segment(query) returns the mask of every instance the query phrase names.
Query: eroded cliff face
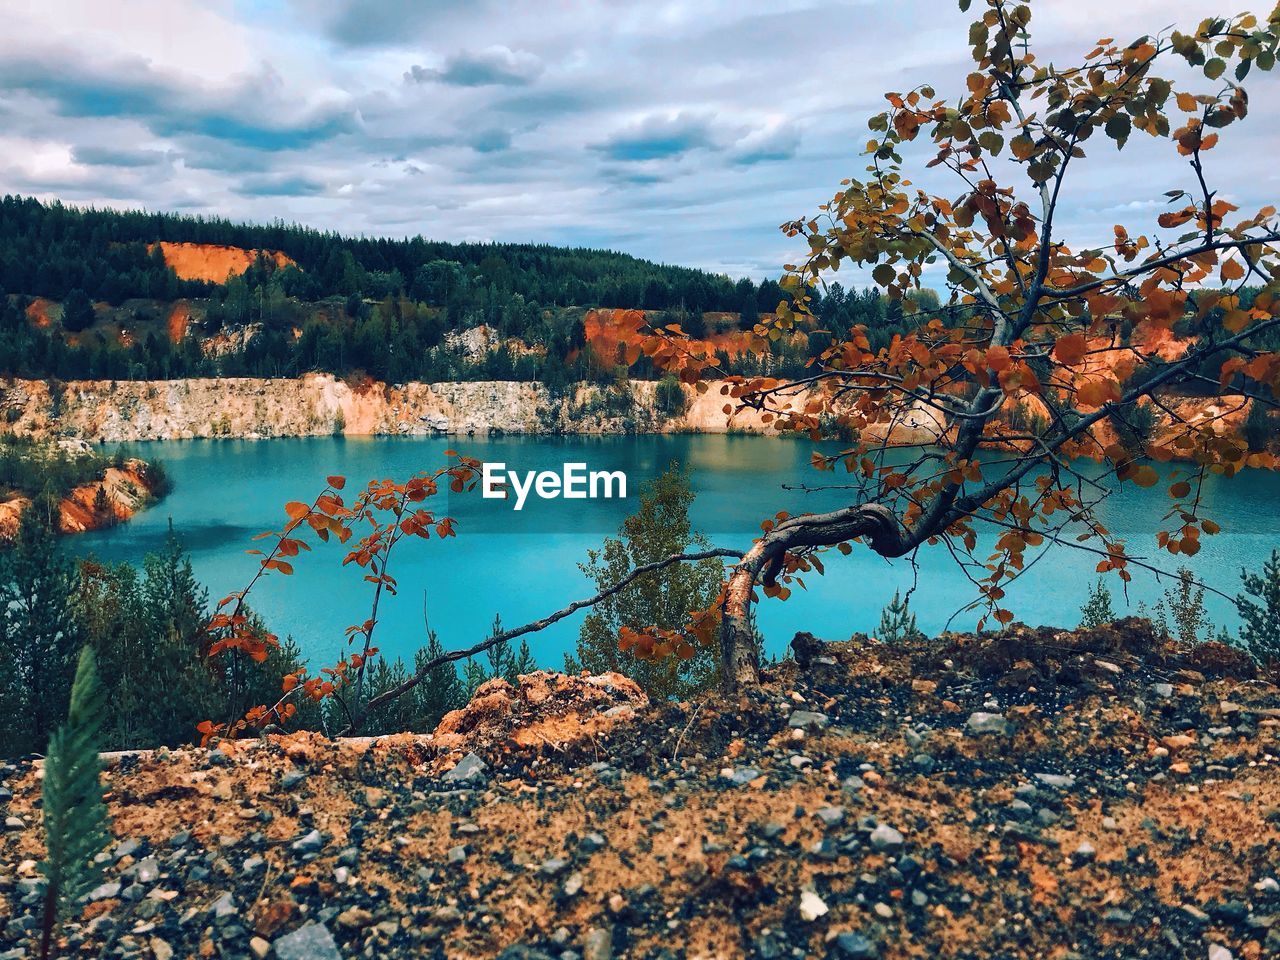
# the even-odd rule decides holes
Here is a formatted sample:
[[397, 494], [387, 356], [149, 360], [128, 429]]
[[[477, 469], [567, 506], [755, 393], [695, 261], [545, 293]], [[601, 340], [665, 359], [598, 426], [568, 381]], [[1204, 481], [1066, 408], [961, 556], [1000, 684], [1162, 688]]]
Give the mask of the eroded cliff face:
[[758, 417], [728, 418], [722, 411], [724, 400], [715, 389], [703, 396], [689, 395], [686, 413], [669, 415], [658, 410], [655, 382], [634, 382], [614, 389], [583, 384], [560, 396], [538, 383], [503, 381], [388, 385], [377, 383], [352, 385], [326, 374], [313, 374], [292, 381], [238, 378], [137, 382], [111, 381], [76, 381], [52, 387], [44, 381], [19, 380], [0, 385], [0, 412], [14, 433], [38, 437], [70, 436], [101, 443], [216, 437], [258, 438], [333, 435], [401, 435], [511, 433], [598, 433], [763, 430]]
[[[514, 433], [519, 434], [573, 434], [774, 432], [755, 410], [725, 415], [725, 398], [714, 383], [704, 395], [686, 388], [683, 411], [662, 411], [656, 382], [636, 381], [612, 387], [582, 384], [564, 393], [554, 393], [540, 383], [507, 381], [387, 384], [368, 382], [351, 384], [327, 374], [311, 374], [291, 381], [237, 378], [136, 382], [114, 381], [76, 381], [54, 386], [44, 381], [16, 380], [0, 384], [0, 421], [16, 434], [41, 438], [78, 438], [95, 443], [122, 443], [160, 439], [301, 437], [342, 434], [350, 436]], [[1238, 432], [1248, 411], [1247, 397], [1228, 396], [1212, 398], [1167, 398], [1154, 412], [1153, 442], [1164, 447], [1174, 432], [1168, 410], [1189, 421], [1208, 419], [1225, 432]], [[939, 441], [944, 429], [935, 410], [922, 405], [895, 423], [886, 441], [893, 446]], [[1103, 446], [1115, 440], [1113, 427], [1105, 420], [1094, 429]]]

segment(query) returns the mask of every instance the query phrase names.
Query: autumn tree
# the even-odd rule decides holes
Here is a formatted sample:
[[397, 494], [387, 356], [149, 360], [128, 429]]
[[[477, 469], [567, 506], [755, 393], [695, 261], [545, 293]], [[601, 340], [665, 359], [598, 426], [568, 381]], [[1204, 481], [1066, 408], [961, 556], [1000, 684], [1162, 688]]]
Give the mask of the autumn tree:
[[[873, 350], [866, 329], [854, 328], [794, 378], [723, 376], [709, 352], [678, 328], [636, 329], [628, 356], [646, 355], [704, 393], [718, 380], [728, 414], [751, 409], [779, 430], [818, 435], [821, 423], [835, 421], [857, 440], [836, 454], [814, 453], [814, 467], [848, 473], [849, 505], [836, 511], [771, 519], [730, 575], [721, 597], [720, 641], [727, 689], [756, 681], [755, 651], [744, 639], [755, 592], [785, 597], [795, 576], [821, 567], [822, 552], [860, 542], [885, 558], [906, 557], [927, 546], [948, 550], [975, 584], [986, 622], [1009, 623], [1005, 588], [1024, 571], [1028, 549], [1067, 544], [1096, 554], [1098, 571], [1128, 580], [1134, 567], [1151, 566], [1100, 521], [1096, 507], [1125, 483], [1149, 488], [1162, 480], [1153, 463], [1173, 460], [1168, 521], [1154, 545], [1172, 555], [1193, 555], [1218, 526], [1205, 512], [1200, 494], [1205, 476], [1276, 465], [1273, 454], [1253, 450], [1224, 417], [1191, 418], [1175, 405], [1182, 393], [1222, 392], [1227, 409], [1240, 412], [1251, 402], [1271, 406], [1280, 378], [1280, 356], [1266, 347], [1279, 323], [1276, 208], [1241, 213], [1211, 181], [1218, 141], [1248, 114], [1244, 79], [1275, 64], [1280, 14], [1209, 18], [1188, 32], [1173, 30], [1123, 44], [1104, 38], [1074, 66], [1042, 63], [1032, 47], [1030, 4], [986, 0], [968, 31], [974, 65], [959, 96], [943, 99], [928, 85], [886, 95], [888, 109], [870, 119], [866, 174], [846, 181], [819, 213], [783, 225], [808, 250], [783, 279], [791, 300], [752, 332], [757, 352], [809, 325], [815, 290], [841, 268], [866, 269], [914, 328]], [[1167, 185], [1168, 209], [1141, 231], [1117, 223], [1110, 237], [1067, 238], [1061, 228], [1067, 185], [1079, 179], [1086, 154], [1123, 149], [1138, 137], [1162, 141], [1187, 163], [1185, 176]], [[1136, 424], [1150, 405], [1160, 417], [1158, 443], [1137, 443], [1144, 430], [1108, 430], [1111, 421]], [[641, 657], [665, 657], [678, 641], [653, 630], [634, 647]], [[1044, 418], [1042, 430], [1014, 425], [1008, 413], [1021, 404]], [[1184, 320], [1196, 332], [1174, 351], [1161, 350]], [[946, 289], [935, 309], [921, 296], [926, 280]], [[906, 423], [927, 440], [896, 446]], [[710, 643], [704, 617], [693, 619], [691, 634]], [[1161, 72], [1169, 62], [1182, 65], [1176, 83]]]

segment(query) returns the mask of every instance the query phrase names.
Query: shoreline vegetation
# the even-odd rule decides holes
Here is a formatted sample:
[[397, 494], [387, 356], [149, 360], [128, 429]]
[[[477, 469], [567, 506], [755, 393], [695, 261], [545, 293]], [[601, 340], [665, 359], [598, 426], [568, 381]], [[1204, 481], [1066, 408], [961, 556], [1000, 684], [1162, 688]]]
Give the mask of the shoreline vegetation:
[[80, 439], [51, 440], [0, 434], [0, 545], [11, 543], [17, 535], [24, 515], [33, 510], [55, 533], [70, 534], [105, 528], [131, 519], [136, 513], [165, 498], [173, 485], [163, 464], [132, 457], [121, 447], [109, 456]]

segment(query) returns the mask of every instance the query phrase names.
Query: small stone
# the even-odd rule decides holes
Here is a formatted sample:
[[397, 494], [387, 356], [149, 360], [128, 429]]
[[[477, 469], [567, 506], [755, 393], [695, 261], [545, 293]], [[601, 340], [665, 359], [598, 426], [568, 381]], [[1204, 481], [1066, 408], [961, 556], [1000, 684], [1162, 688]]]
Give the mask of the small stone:
[[788, 728], [799, 729], [811, 731], [817, 731], [825, 729], [830, 725], [830, 718], [825, 714], [818, 712], [798, 710], [792, 712], [788, 720]]
[[249, 942], [249, 950], [256, 960], [265, 960], [272, 948], [270, 942], [259, 936], [253, 936]]
[[236, 915], [238, 912], [230, 892], [224, 892], [212, 903], [208, 909], [214, 914], [215, 919], [222, 919]]
[[443, 781], [453, 783], [462, 783], [483, 782], [487, 768], [485, 761], [473, 752], [467, 754], [463, 759], [442, 777]]
[[877, 902], [873, 908], [873, 912], [879, 917], [883, 919], [891, 919], [893, 916], [893, 911], [891, 907], [882, 902]]
[[113, 859], [118, 860], [122, 859], [127, 856], [133, 856], [139, 851], [141, 844], [136, 838], [128, 838], [119, 842], [115, 847], [112, 853]]
[[806, 890], [801, 893], [799, 904], [799, 912], [802, 919], [809, 923], [828, 913], [828, 906], [814, 891]]
[[1226, 948], [1218, 944], [1211, 943], [1208, 947], [1207, 956], [1207, 960], [1234, 960], [1232, 952]]
[[539, 868], [539, 872], [543, 875], [549, 877], [557, 876], [565, 871], [569, 865], [569, 861], [563, 858], [555, 857], [543, 861]]
[[452, 864], [462, 864], [467, 858], [467, 845], [457, 845], [449, 849], [447, 856], [448, 862]]
[[1096, 858], [1097, 854], [1096, 848], [1092, 844], [1087, 841], [1082, 841], [1077, 847], [1073, 853], [1073, 859], [1078, 863], [1082, 864], [1091, 862]]
[[326, 844], [323, 836], [318, 829], [314, 829], [291, 844], [291, 848], [296, 854], [303, 855], [320, 852]]
[[936, 760], [930, 754], [918, 753], [912, 759], [912, 764], [914, 768], [922, 774], [926, 775], [932, 772], [936, 766]]
[[372, 924], [374, 917], [372, 913], [359, 907], [350, 907], [337, 915], [336, 921], [340, 926], [350, 929], [362, 929]]
[[733, 784], [739, 786], [743, 786], [749, 784], [757, 779], [762, 775], [759, 769], [751, 767], [742, 767], [740, 768], [726, 768], [720, 772], [722, 777], [728, 780]]
[[138, 862], [133, 868], [133, 875], [136, 883], [150, 885], [160, 878], [160, 869], [158, 861], [153, 857], [146, 857]]
[[172, 946], [166, 941], [158, 937], [153, 937], [149, 939], [149, 944], [154, 960], [172, 960], [174, 953]]
[[1158, 697], [1165, 699], [1171, 698], [1173, 694], [1173, 688], [1172, 684], [1163, 682], [1157, 682], [1150, 685], [1152, 692]]
[[86, 899], [91, 902], [117, 898], [120, 894], [122, 887], [121, 883], [117, 882], [110, 882], [101, 884], [90, 891], [87, 895]]
[[606, 927], [604, 928], [592, 928], [586, 935], [583, 942], [583, 960], [612, 960], [612, 928]]
[[308, 779], [308, 775], [304, 772], [296, 770], [291, 770], [282, 775], [280, 783], [282, 788], [286, 790], [291, 790]]
[[575, 896], [581, 891], [584, 881], [581, 872], [574, 872], [567, 879], [562, 889], [565, 896], [571, 897]]
[[589, 832], [583, 836], [578, 845], [580, 851], [589, 854], [596, 852], [606, 846], [607, 842], [605, 837], [601, 834], [597, 832]]
[[833, 941], [834, 953], [838, 957], [853, 960], [874, 960], [878, 955], [878, 947], [862, 933], [847, 931], [837, 935]]
[[15, 816], [6, 817], [4, 826], [7, 831], [20, 831], [25, 830], [27, 825], [21, 817]]
[[1111, 908], [1106, 911], [1103, 916], [1105, 922], [1117, 924], [1128, 924], [1132, 922], [1133, 916], [1131, 912], [1118, 908]]
[[1254, 889], [1260, 893], [1268, 895], [1274, 895], [1280, 892], [1280, 881], [1273, 877], [1268, 877], [1263, 879], [1254, 885]]
[[902, 833], [886, 824], [880, 824], [871, 832], [869, 840], [873, 848], [879, 851], [892, 850], [902, 846], [905, 839]]
[[242, 872], [247, 875], [252, 875], [266, 868], [266, 860], [260, 856], [252, 856], [244, 860], [242, 864]]
[[1074, 776], [1049, 773], [1035, 773], [1035, 778], [1045, 785], [1055, 789], [1068, 790], [1074, 788], [1077, 779]]
[[323, 924], [313, 921], [305, 924], [291, 933], [276, 939], [272, 944], [277, 960], [343, 960], [330, 931]]
[[977, 711], [972, 713], [966, 722], [966, 731], [971, 735], [977, 736], [988, 735], [1007, 736], [1012, 732], [1011, 726], [1004, 716], [1000, 714]]
[[1008, 804], [1008, 811], [1010, 816], [1015, 819], [1023, 821], [1030, 819], [1034, 814], [1034, 810], [1032, 806], [1024, 800], [1016, 798]]
[[840, 825], [845, 820], [845, 808], [841, 806], [829, 806], [818, 809], [814, 815], [822, 822], [825, 827], [830, 828]]

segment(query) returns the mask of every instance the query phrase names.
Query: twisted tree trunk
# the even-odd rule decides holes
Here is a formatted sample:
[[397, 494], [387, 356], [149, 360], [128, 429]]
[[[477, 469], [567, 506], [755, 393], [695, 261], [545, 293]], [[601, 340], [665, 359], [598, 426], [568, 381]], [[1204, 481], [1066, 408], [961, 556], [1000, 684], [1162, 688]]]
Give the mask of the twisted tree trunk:
[[901, 556], [913, 547], [914, 541], [907, 536], [892, 511], [880, 504], [864, 504], [826, 513], [793, 517], [781, 522], [760, 538], [733, 568], [727, 583], [721, 616], [722, 689], [727, 695], [759, 682], [758, 665], [750, 618], [754, 590], [757, 583], [772, 587], [782, 569], [788, 552], [807, 547], [830, 546], [857, 538], [865, 538], [875, 553], [888, 558]]

